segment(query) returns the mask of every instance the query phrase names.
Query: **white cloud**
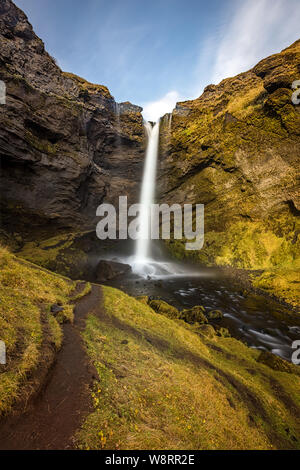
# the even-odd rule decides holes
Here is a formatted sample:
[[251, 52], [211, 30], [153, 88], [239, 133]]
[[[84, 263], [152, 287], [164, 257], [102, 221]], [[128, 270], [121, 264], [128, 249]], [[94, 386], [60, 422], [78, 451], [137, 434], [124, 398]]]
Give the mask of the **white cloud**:
[[145, 120], [157, 122], [156, 121], [166, 113], [172, 112], [176, 104], [179, 100], [179, 95], [177, 91], [170, 91], [164, 96], [159, 100], [144, 103], [143, 108], [143, 115]]
[[224, 78], [236, 75], [253, 67], [258, 61], [271, 54], [278, 52], [292, 43], [299, 37], [299, 27], [300, 15], [299, 0], [245, 0], [240, 7], [240, 2], [236, 3], [237, 8], [232, 20], [226, 27], [219, 44], [217, 51], [215, 63], [212, 74], [212, 82], [217, 83]]

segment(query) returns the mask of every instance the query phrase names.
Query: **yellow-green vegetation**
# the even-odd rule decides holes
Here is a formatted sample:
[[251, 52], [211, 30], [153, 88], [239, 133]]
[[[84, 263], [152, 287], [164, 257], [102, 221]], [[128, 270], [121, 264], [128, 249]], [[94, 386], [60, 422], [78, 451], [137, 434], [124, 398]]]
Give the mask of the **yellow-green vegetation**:
[[62, 311], [58, 312], [58, 313], [55, 318], [59, 324], [69, 323], [73, 323], [74, 321], [74, 306], [69, 304], [64, 306]]
[[137, 300], [147, 305], [149, 302], [149, 296], [144, 295], [144, 297], [142, 294], [141, 296], [137, 296], [136, 299]]
[[66, 276], [70, 275], [73, 269], [76, 269], [77, 277], [80, 277], [82, 267], [86, 261], [86, 254], [81, 250], [74, 246], [74, 240], [81, 234], [67, 232], [69, 233], [62, 233], [53, 237], [37, 241], [27, 242], [19, 252], [18, 250], [18, 255], [22, 258]]
[[84, 338], [88, 352], [98, 372], [99, 378], [93, 390], [94, 411], [87, 418], [77, 437], [79, 447], [85, 449], [261, 449], [300, 448], [299, 392], [300, 379], [298, 374], [276, 371], [256, 360], [261, 352], [248, 348], [236, 339], [217, 337], [210, 325], [191, 326], [178, 319], [172, 320], [156, 313], [147, 305], [113, 288], [103, 287], [105, 314], [98, 318], [94, 314], [88, 317]]
[[180, 319], [181, 319], [190, 324], [196, 323], [203, 324], [208, 323], [208, 319], [207, 318], [204, 314], [205, 310], [203, 306], [195, 306], [191, 308], [183, 310], [180, 315]]
[[90, 293], [91, 289], [91, 283], [89, 282], [85, 282], [82, 290], [79, 292], [74, 296], [72, 296], [72, 302], [78, 301], [80, 299]]
[[[286, 218], [279, 225], [278, 220], [270, 221], [268, 226], [263, 222], [238, 222], [227, 225], [227, 230], [220, 232], [210, 231], [205, 234], [205, 240], [203, 249], [199, 251], [186, 251], [184, 245], [186, 240], [172, 240], [168, 241], [169, 248], [173, 255], [179, 259], [187, 257], [195, 262], [199, 262], [207, 265], [230, 266], [252, 270], [264, 270], [263, 274], [253, 276], [253, 285], [270, 293], [294, 306], [300, 305], [299, 273], [300, 269], [300, 238], [298, 228], [299, 222], [290, 224], [290, 220]], [[283, 226], [286, 234], [282, 235]]]
[[174, 240], [169, 243], [170, 251], [178, 258], [189, 257], [194, 261], [210, 265], [234, 266], [240, 268], [271, 271], [258, 281], [263, 288], [294, 305], [299, 302], [299, 295], [295, 291], [296, 285], [287, 286], [289, 279], [296, 277], [299, 266], [299, 208], [297, 204], [300, 114], [297, 106], [293, 105], [291, 98], [293, 92], [290, 86], [299, 76], [298, 66], [300, 58], [300, 40], [287, 49], [262, 61], [250, 71], [224, 80], [218, 85], [209, 85], [198, 99], [181, 103], [179, 110], [173, 112], [171, 134], [166, 120], [162, 120], [162, 159], [167, 158], [167, 175], [161, 183], [163, 202], [205, 204], [205, 240], [203, 250], [196, 252], [184, 250], [184, 241]]
[[[46, 368], [50, 367], [56, 351], [60, 348], [62, 339], [62, 331], [58, 321], [72, 320], [73, 306], [68, 305], [70, 292], [75, 288], [75, 283], [32, 264], [17, 258], [4, 248], [0, 247], [0, 339], [5, 342], [7, 351], [7, 365], [0, 365], [0, 415], [8, 412], [15, 401], [20, 398], [24, 399], [34, 390], [34, 385], [29, 379], [36, 370], [44, 364]], [[51, 305], [60, 303], [65, 310], [57, 319], [50, 311]], [[29, 385], [28, 389], [22, 388], [25, 384]]]
[[277, 356], [267, 351], [262, 351], [257, 359], [257, 361], [262, 363], [265, 364], [272, 369], [279, 371], [290, 373], [293, 373], [295, 366], [291, 364]]
[[41, 137], [37, 137], [28, 130], [25, 133], [25, 139], [31, 146], [40, 151], [49, 155], [56, 155], [58, 152], [58, 148], [57, 144], [52, 144], [49, 140], [40, 138]]
[[95, 84], [89, 82], [83, 78], [78, 76], [75, 74], [67, 72], [62, 72], [62, 73], [65, 78], [69, 78], [73, 80], [82, 91], [87, 91], [87, 92], [95, 94], [96, 93], [100, 93], [105, 97], [109, 99], [113, 99], [107, 87], [103, 85]]
[[263, 289], [269, 293], [273, 294], [287, 302], [296, 307], [300, 305], [300, 269], [297, 270], [277, 269], [263, 271], [265, 272], [258, 276], [253, 276], [253, 286]]
[[179, 312], [177, 309], [166, 302], [162, 300], [150, 300], [149, 305], [154, 311], [167, 317], [172, 319], [177, 318], [179, 318]]

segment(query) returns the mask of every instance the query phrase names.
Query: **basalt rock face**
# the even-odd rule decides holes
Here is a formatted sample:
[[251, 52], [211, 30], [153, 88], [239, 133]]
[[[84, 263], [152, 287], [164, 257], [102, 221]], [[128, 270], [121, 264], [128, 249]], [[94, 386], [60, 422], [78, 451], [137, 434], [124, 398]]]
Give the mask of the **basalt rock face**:
[[0, 0], [0, 78], [6, 85], [6, 104], [0, 106], [1, 203], [2, 227], [8, 231], [30, 232], [33, 228], [47, 227], [50, 231], [56, 227], [67, 227], [94, 228], [96, 207], [103, 202], [117, 203], [119, 195], [127, 195], [130, 202], [137, 202], [142, 169], [145, 140], [141, 109], [129, 103], [122, 107], [122, 113], [117, 113], [117, 105], [106, 86], [92, 84], [73, 74], [62, 72], [53, 59], [45, 50], [43, 42], [36, 36], [24, 13], [9, 0]]
[[300, 151], [300, 106], [292, 103], [292, 83], [300, 78], [300, 40], [287, 49], [262, 61], [250, 71], [222, 81], [219, 85], [209, 85], [198, 99], [178, 104], [172, 115], [166, 115], [162, 121], [161, 130], [161, 149], [159, 181], [160, 201], [170, 203], [203, 203], [205, 207], [205, 241], [203, 249], [197, 252], [185, 251], [182, 243], [176, 240], [170, 243], [170, 248], [177, 257], [187, 256], [206, 264], [232, 265], [243, 268], [258, 269], [281, 269], [294, 270], [298, 267], [297, 254], [299, 250], [299, 213], [300, 209], [299, 188], [297, 181]]

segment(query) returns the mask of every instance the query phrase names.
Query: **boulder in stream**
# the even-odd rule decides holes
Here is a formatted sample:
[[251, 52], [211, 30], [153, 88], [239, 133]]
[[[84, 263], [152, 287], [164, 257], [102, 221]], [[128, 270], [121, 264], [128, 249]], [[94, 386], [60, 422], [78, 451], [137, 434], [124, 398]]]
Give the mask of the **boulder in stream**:
[[181, 313], [179, 318], [190, 324], [198, 323], [200, 324], [204, 324], [208, 323], [208, 320], [204, 313], [205, 311], [204, 307], [202, 306], [195, 306], [190, 309], [184, 309]]
[[209, 320], [219, 320], [223, 318], [223, 313], [219, 310], [210, 310], [212, 311], [208, 312], [207, 317]]
[[95, 277], [96, 275], [96, 280], [99, 282], [103, 282], [114, 279], [122, 275], [123, 275], [127, 274], [131, 272], [131, 267], [130, 265], [117, 262], [104, 260], [100, 260], [96, 268]]

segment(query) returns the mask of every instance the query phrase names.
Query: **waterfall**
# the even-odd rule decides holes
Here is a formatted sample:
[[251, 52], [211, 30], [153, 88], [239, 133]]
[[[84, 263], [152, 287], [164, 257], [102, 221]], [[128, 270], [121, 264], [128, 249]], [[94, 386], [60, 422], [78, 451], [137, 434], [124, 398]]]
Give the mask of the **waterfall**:
[[[132, 267], [134, 273], [143, 277], [158, 278], [166, 278], [174, 276], [182, 276], [187, 274], [187, 270], [178, 263], [166, 258], [162, 252], [159, 258], [153, 256], [150, 230], [151, 206], [154, 202], [155, 192], [156, 170], [158, 156], [160, 125], [160, 120], [152, 126], [148, 121], [144, 124], [148, 136], [148, 140], [145, 159], [142, 182], [140, 202], [141, 206], [141, 212], [139, 216], [139, 237], [136, 241], [136, 247], [134, 256], [128, 260]], [[196, 275], [190, 271], [188, 275], [193, 276]], [[168, 123], [170, 127], [171, 119]]]
[[152, 126], [149, 122], [144, 123], [148, 138], [143, 175], [140, 202], [142, 209], [139, 218], [139, 224], [140, 228], [139, 237], [136, 243], [136, 250], [135, 257], [137, 263], [146, 263], [150, 256], [151, 237], [150, 236], [150, 225], [151, 205], [154, 201], [155, 189], [155, 181], [158, 152], [159, 140], [159, 129], [160, 123], [159, 121]]
[[[152, 126], [150, 122], [145, 122], [144, 124], [148, 139], [145, 158], [141, 188], [140, 203], [141, 209], [138, 220], [139, 230], [139, 236], [135, 243], [135, 250], [133, 254], [128, 257], [122, 257], [118, 259], [122, 262], [130, 264], [132, 268], [133, 273], [144, 278], [159, 279], [174, 277], [187, 276], [192, 277], [199, 276], [199, 272], [192, 268], [187, 268], [177, 261], [172, 260], [165, 254], [163, 249], [156, 242], [155, 250], [151, 240], [150, 224], [151, 218], [151, 206], [154, 202], [155, 196], [156, 170], [157, 166], [159, 143], [160, 127], [160, 120]], [[171, 127], [171, 117], [167, 124]]]

